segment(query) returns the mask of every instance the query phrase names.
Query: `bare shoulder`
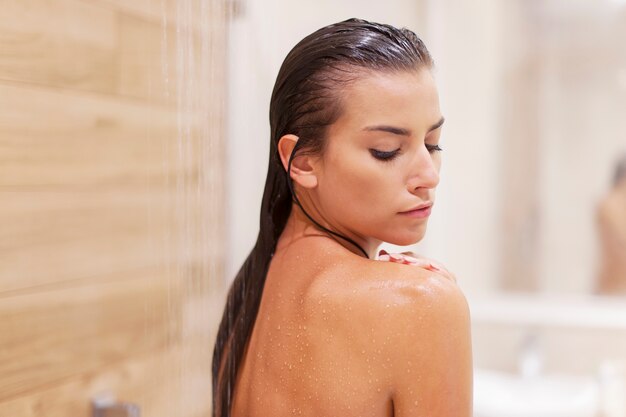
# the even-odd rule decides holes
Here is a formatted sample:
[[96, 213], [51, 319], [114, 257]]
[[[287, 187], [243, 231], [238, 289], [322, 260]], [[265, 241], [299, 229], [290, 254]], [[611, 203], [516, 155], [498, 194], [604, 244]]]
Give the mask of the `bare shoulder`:
[[434, 272], [413, 266], [364, 260], [362, 264], [349, 265], [332, 273], [332, 280], [321, 281], [312, 293], [310, 302], [312, 307], [326, 305], [326, 310], [335, 312], [320, 324], [330, 333], [345, 341], [344, 348], [368, 363], [369, 375], [379, 382], [378, 389], [387, 392], [393, 403], [395, 416], [471, 416], [472, 361], [469, 308], [465, 297], [456, 283]]
[[343, 313], [335, 316], [339, 319], [343, 319], [357, 325], [363, 322], [357, 321], [371, 316], [378, 318], [375, 323], [369, 322], [369, 325], [380, 323], [386, 331], [401, 330], [405, 331], [410, 327], [418, 327], [415, 330], [436, 326], [444, 320], [459, 321], [459, 325], [469, 324], [469, 310], [466, 298], [457, 284], [444, 276], [418, 267], [385, 262], [367, 260], [353, 265], [344, 265], [325, 272], [312, 287], [309, 296], [309, 300], [314, 309], [322, 303], [342, 309]]

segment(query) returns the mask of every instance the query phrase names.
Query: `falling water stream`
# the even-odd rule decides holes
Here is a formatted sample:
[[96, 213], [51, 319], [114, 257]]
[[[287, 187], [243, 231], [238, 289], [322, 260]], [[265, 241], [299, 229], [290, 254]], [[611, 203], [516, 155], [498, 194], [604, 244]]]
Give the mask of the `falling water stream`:
[[171, 331], [170, 349], [180, 348], [175, 371], [178, 380], [165, 383], [181, 395], [175, 396], [177, 416], [185, 417], [207, 415], [211, 402], [211, 364], [214, 339], [224, 300], [223, 262], [224, 258], [224, 189], [223, 184], [226, 75], [226, 38], [229, 15], [228, 3], [224, 0], [160, 0], [162, 28], [161, 37], [161, 75], [164, 81], [166, 97], [174, 102], [176, 108], [177, 128], [175, 141], [168, 141], [164, 163], [174, 165], [168, 167], [172, 214], [171, 229], [165, 246], [170, 267], [168, 274], [168, 325]]

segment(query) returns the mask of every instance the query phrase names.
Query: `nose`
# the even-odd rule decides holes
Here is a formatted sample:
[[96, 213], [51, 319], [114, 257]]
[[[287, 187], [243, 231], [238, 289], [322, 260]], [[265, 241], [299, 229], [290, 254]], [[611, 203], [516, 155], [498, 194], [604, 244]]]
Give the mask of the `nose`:
[[439, 182], [439, 165], [431, 153], [425, 147], [421, 147], [416, 153], [415, 159], [412, 163], [410, 176], [407, 185], [409, 192], [415, 193], [421, 190], [435, 188]]

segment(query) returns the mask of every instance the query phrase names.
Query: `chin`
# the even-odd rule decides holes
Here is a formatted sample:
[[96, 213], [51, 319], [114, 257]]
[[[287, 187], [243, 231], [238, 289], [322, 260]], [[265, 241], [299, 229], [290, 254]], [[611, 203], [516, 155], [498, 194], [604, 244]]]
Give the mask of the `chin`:
[[417, 243], [423, 239], [425, 235], [426, 230], [425, 227], [415, 232], [411, 233], [406, 233], [398, 234], [390, 236], [386, 239], [384, 241], [391, 244], [399, 246], [408, 246]]

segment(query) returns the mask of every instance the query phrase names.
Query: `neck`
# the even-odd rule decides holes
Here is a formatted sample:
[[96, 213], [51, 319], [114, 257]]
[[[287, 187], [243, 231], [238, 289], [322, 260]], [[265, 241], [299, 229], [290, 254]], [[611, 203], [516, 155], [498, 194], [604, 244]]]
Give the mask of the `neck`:
[[[303, 213], [301, 208], [295, 204], [292, 204], [291, 212], [280, 240], [277, 249], [290, 243], [298, 239], [313, 236], [325, 236], [335, 241], [347, 251], [351, 252], [360, 257], [365, 257], [365, 254], [359, 248], [349, 241], [332, 234], [316, 225]], [[350, 239], [359, 245], [362, 249], [366, 251], [368, 259], [373, 259], [378, 247], [382, 242], [369, 238], [365, 238], [347, 230], [331, 225], [315, 212], [310, 209], [305, 208], [308, 214], [315, 219], [316, 222], [328, 229]]]

